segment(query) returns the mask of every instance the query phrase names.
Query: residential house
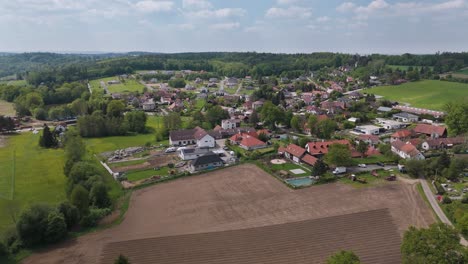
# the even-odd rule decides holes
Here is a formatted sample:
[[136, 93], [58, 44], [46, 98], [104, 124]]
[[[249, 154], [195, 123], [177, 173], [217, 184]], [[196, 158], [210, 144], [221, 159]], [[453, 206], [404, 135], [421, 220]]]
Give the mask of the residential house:
[[387, 130], [394, 130], [406, 127], [407, 125], [407, 124], [400, 122], [394, 120], [381, 118], [378, 118], [376, 119], [378, 123], [379, 124]]
[[362, 141], [366, 143], [370, 146], [376, 147], [379, 144], [380, 140], [378, 136], [374, 135], [359, 135], [357, 138], [358, 141]]
[[151, 111], [155, 110], [156, 106], [156, 105], [153, 99], [152, 98], [142, 103], [142, 107], [144, 111]]
[[256, 110], [260, 108], [264, 105], [264, 101], [260, 100], [253, 102], [252, 105], [252, 109]]
[[197, 158], [191, 162], [190, 166], [190, 170], [191, 172], [195, 172], [204, 170], [208, 170], [216, 168], [221, 167], [224, 165], [223, 161], [219, 156], [219, 155], [214, 153], [210, 151], [210, 152], [207, 153]]
[[299, 163], [306, 153], [306, 149], [303, 148], [294, 144], [290, 144], [285, 148], [284, 149], [284, 156], [289, 159], [297, 163]]
[[216, 144], [215, 138], [203, 129], [202, 129], [198, 127], [194, 129], [196, 130], [195, 131], [194, 138], [196, 139], [197, 145], [200, 148], [214, 148]]
[[392, 152], [393, 152], [401, 157], [401, 158], [406, 159], [424, 160], [425, 158], [423, 155], [414, 145], [405, 143], [403, 141], [397, 140], [391, 143], [391, 148]]
[[233, 129], [239, 127], [240, 127], [241, 121], [240, 119], [223, 119], [221, 123], [221, 127], [224, 129]]
[[449, 148], [454, 146], [457, 145], [464, 144], [467, 140], [463, 137], [454, 137], [452, 138], [439, 138], [424, 140], [421, 145], [422, 149], [426, 150], [443, 149]]
[[196, 89], [195, 86], [188, 84], [185, 86], [186, 91], [187, 90], [195, 90]]
[[216, 78], [210, 78], [209, 81], [211, 83], [217, 83], [218, 81], [218, 79]]
[[234, 87], [238, 85], [238, 79], [236, 78], [230, 77], [232, 78], [227, 78], [226, 83], [225, 81], [226, 86], [230, 87]]
[[171, 97], [165, 96], [163, 98], [162, 96], [160, 100], [161, 104], [167, 104], [167, 105], [171, 104], [173, 100], [172, 99]]
[[355, 128], [354, 129], [355, 132], [361, 133], [367, 135], [379, 135], [382, 128], [372, 125], [361, 125], [363, 126], [358, 126]]
[[391, 112], [392, 110], [392, 108], [388, 107], [381, 106], [377, 108], [377, 111], [379, 112], [388, 113], [386, 112]]
[[401, 122], [411, 123], [416, 122], [419, 120], [419, 117], [416, 115], [404, 112], [400, 112], [402, 113], [393, 114], [393, 118]]
[[317, 158], [312, 156], [308, 154], [306, 154], [302, 157], [301, 161], [306, 164], [310, 166], [314, 166], [315, 164], [318, 160]]
[[179, 157], [183, 160], [193, 160], [199, 157], [204, 155], [209, 152], [209, 149], [207, 148], [186, 148], [188, 149], [184, 149], [180, 150]]
[[405, 142], [409, 140], [414, 134], [412, 131], [405, 129], [401, 130], [399, 130], [392, 134], [390, 138], [390, 142], [393, 142], [399, 140]]
[[242, 148], [246, 150], [252, 150], [259, 149], [267, 147], [266, 143], [251, 135], [247, 133], [239, 133], [241, 134], [237, 134], [233, 135], [230, 139], [230, 143], [238, 145]]
[[185, 145], [197, 144], [198, 147], [203, 148], [213, 148], [216, 142], [214, 137], [203, 129], [199, 127], [194, 128], [196, 129], [180, 130], [171, 131], [169, 137], [169, 141], [170, 145], [176, 146]]
[[326, 101], [321, 103], [321, 108], [327, 111], [328, 114], [333, 114], [340, 113], [344, 111], [346, 107], [345, 108], [345, 103], [341, 102], [338, 102]]
[[412, 130], [417, 134], [426, 135], [427, 137], [434, 138], [438, 138], [440, 137], [445, 138], [447, 135], [447, 130], [445, 126], [439, 126], [424, 124], [419, 124]]
[[335, 144], [341, 144], [351, 146], [350, 142], [347, 140], [333, 140], [331, 141], [323, 141], [311, 142], [307, 143], [305, 147], [308, 153], [313, 156], [319, 157], [324, 155], [328, 153], [329, 147], [330, 145]]

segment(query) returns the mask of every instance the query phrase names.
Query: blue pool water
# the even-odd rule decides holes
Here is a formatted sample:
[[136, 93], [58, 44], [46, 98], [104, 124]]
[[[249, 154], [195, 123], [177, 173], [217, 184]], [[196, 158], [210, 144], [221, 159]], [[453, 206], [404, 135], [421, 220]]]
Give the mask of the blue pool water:
[[286, 179], [285, 181], [290, 184], [296, 187], [300, 187], [312, 185], [315, 181], [307, 177], [303, 177], [305, 178]]

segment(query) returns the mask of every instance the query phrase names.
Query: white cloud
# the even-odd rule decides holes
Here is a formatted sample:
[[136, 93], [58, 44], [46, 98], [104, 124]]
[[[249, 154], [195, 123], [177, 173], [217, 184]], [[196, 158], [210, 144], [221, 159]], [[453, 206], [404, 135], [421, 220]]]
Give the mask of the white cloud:
[[175, 25], [178, 29], [183, 30], [191, 30], [195, 28], [196, 27], [192, 24], [184, 23], [186, 24], [181, 24]]
[[139, 11], [148, 13], [155, 12], [165, 12], [170, 11], [172, 10], [174, 6], [174, 2], [170, 1], [163, 1], [147, 0], [143, 0], [145, 1], [140, 1], [135, 4], [135, 8]]
[[355, 11], [361, 13], [371, 13], [375, 11], [389, 7], [389, 4], [384, 0], [374, 0], [367, 6], [361, 6], [357, 7]]
[[210, 28], [218, 30], [229, 30], [236, 29], [240, 27], [240, 23], [238, 22], [234, 22], [230, 23], [220, 23], [211, 25]]
[[323, 17], [319, 17], [315, 20], [318, 22], [322, 23], [327, 22], [331, 20], [331, 18], [327, 16], [321, 16]]
[[285, 8], [273, 7], [267, 10], [266, 15], [266, 17], [273, 18], [309, 18], [312, 14], [311, 9], [309, 8], [294, 6], [290, 6], [292, 7]]
[[288, 5], [293, 4], [298, 2], [298, 0], [277, 0], [277, 4], [280, 5]]
[[247, 13], [245, 9], [239, 8], [222, 8], [224, 9], [210, 10], [201, 10], [193, 12], [189, 12], [185, 14], [190, 18], [192, 17], [199, 18], [221, 18], [238, 17], [243, 16]]
[[344, 2], [335, 9], [339, 12], [345, 13], [346, 12], [350, 12], [355, 11], [353, 10], [357, 7], [356, 6], [354, 3], [350, 2]]
[[183, 0], [182, 5], [183, 8], [188, 9], [209, 9], [213, 7], [213, 6], [210, 1], [204, 0]]

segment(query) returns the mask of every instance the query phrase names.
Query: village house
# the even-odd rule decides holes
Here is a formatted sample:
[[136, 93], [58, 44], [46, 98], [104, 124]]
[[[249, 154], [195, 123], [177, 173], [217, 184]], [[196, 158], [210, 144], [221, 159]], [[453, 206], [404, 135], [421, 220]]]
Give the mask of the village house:
[[388, 107], [381, 106], [377, 108], [377, 110], [378, 112], [387, 113], [392, 111], [392, 108]]
[[408, 144], [400, 140], [397, 140], [391, 143], [391, 151], [399, 156], [404, 159], [424, 160], [425, 158], [421, 152], [413, 145], [408, 143]]
[[155, 110], [156, 106], [156, 105], [153, 99], [152, 98], [142, 103], [142, 109], [145, 111], [151, 111]]
[[238, 145], [242, 148], [246, 150], [252, 150], [259, 149], [267, 147], [267, 144], [256, 137], [247, 133], [242, 133], [234, 135], [230, 138], [230, 142], [233, 144]]
[[263, 106], [264, 104], [265, 103], [261, 100], [259, 100], [252, 103], [252, 108], [253, 110], [257, 110]]
[[380, 142], [380, 140], [378, 136], [374, 135], [359, 135], [357, 138], [356, 144], [358, 141], [362, 141], [366, 143], [370, 146], [376, 147]]
[[230, 77], [232, 78], [227, 78], [225, 83], [226, 85], [227, 86], [231, 88], [232, 87], [234, 87], [238, 85], [238, 79], [236, 78]]
[[175, 146], [197, 144], [198, 147], [203, 148], [211, 148], [215, 147], [216, 142], [214, 137], [208, 133], [203, 129], [199, 127], [194, 128], [196, 129], [180, 130], [171, 131], [169, 137], [169, 141], [170, 145]]
[[195, 172], [205, 170], [216, 169], [214, 168], [222, 167], [224, 164], [222, 159], [216, 154], [211, 151], [193, 160], [190, 165], [190, 170], [191, 172]]
[[405, 142], [409, 140], [414, 134], [412, 131], [405, 129], [401, 130], [399, 130], [392, 134], [390, 138], [390, 142], [393, 142], [399, 140]]
[[169, 105], [173, 101], [171, 97], [165, 96], [163, 98], [162, 96], [160, 100], [161, 104], [165, 104]]
[[397, 120], [397, 121], [409, 123], [413, 123], [418, 121], [419, 119], [420, 118], [416, 115], [404, 112], [400, 112], [402, 113], [393, 114], [392, 118]]
[[361, 125], [363, 126], [358, 126], [355, 128], [354, 129], [355, 132], [361, 133], [367, 135], [379, 135], [382, 128], [377, 126], [371, 125]]
[[281, 151], [283, 151], [284, 156], [289, 159], [297, 163], [299, 163], [306, 153], [306, 149], [303, 148], [294, 144], [289, 144], [286, 148], [282, 148]]
[[185, 161], [188, 160], [193, 160], [209, 152], [209, 149], [207, 148], [187, 148], [185, 149], [181, 149], [179, 153], [179, 157], [183, 160]]
[[463, 137], [456, 137], [452, 138], [439, 138], [424, 140], [421, 145], [421, 148], [425, 150], [444, 149], [452, 147], [456, 145], [464, 144], [467, 140]]
[[221, 123], [221, 127], [224, 129], [233, 129], [239, 127], [240, 127], [241, 121], [240, 119], [223, 119]]
[[350, 142], [347, 140], [333, 140], [331, 141], [323, 141], [311, 142], [307, 143], [305, 147], [308, 153], [313, 156], [319, 157], [324, 155], [328, 153], [329, 147], [330, 145], [335, 144], [340, 144], [350, 146]]
[[326, 101], [321, 103], [321, 108], [327, 111], [328, 114], [335, 114], [340, 113], [344, 111], [346, 107], [345, 108], [345, 103], [341, 102], [336, 102]]
[[417, 134], [424, 135], [431, 138], [438, 138], [440, 137], [445, 138], [447, 135], [447, 131], [446, 127], [442, 126], [437, 126], [425, 124], [419, 124], [412, 130]]

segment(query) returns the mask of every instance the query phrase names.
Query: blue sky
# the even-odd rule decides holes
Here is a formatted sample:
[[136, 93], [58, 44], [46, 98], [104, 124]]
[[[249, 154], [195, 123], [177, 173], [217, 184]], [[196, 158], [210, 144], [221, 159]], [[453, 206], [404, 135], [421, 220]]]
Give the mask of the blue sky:
[[84, 51], [110, 51], [114, 52], [137, 51], [172, 52], [207, 51], [248, 51], [289, 53], [327, 51], [353, 53], [433, 53], [439, 51], [468, 51], [468, 0], [280, 0], [71, 0], [0, 0], [0, 51], [50, 51], [61, 52]]

